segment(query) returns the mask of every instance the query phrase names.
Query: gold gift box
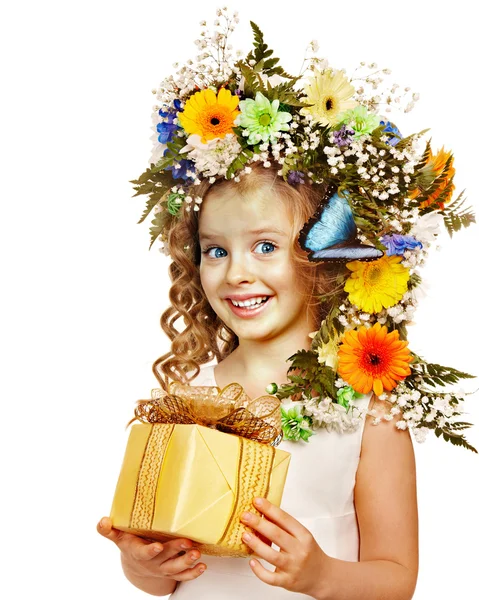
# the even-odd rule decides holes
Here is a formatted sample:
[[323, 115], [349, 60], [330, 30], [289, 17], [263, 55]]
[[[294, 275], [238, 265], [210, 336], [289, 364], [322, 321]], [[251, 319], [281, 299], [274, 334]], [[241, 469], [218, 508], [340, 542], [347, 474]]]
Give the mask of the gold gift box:
[[[261, 515], [252, 505], [253, 497], [265, 497], [276, 505], [280, 505], [290, 459], [290, 454], [271, 445], [195, 423], [186, 424], [170, 423], [140, 423], [132, 426], [110, 513], [113, 527], [153, 540], [165, 541], [180, 537], [192, 539], [203, 554], [243, 557], [253, 552], [242, 540], [242, 534], [249, 529], [239, 520], [245, 510]], [[235, 407], [247, 405], [248, 398], [239, 384], [231, 384], [239, 387], [228, 390], [233, 393]], [[203, 387], [213, 394], [213, 400], [219, 407], [224, 390]], [[183, 392], [189, 386], [178, 386]]]

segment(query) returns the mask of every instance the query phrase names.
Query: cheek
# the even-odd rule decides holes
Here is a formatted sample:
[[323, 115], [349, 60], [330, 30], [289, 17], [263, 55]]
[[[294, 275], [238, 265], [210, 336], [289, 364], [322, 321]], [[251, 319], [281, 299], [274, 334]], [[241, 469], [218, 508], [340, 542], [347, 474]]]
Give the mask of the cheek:
[[208, 291], [210, 288], [210, 281], [208, 275], [204, 270], [200, 268], [200, 282], [205, 293], [208, 295]]
[[278, 291], [285, 292], [291, 292], [295, 290], [298, 284], [294, 268], [292, 264], [285, 263], [281, 263], [276, 265], [271, 264], [263, 268], [262, 270], [265, 280], [270, 282]]
[[215, 292], [218, 286], [218, 274], [214, 270], [203, 267], [203, 269], [200, 264], [200, 281], [204, 291], [209, 301], [214, 298]]
[[297, 272], [293, 266], [282, 272], [282, 276], [277, 279], [276, 289], [284, 295], [288, 296], [290, 302], [294, 305], [299, 304], [301, 305], [305, 303], [310, 295], [311, 291], [311, 284], [309, 284], [299, 277]]

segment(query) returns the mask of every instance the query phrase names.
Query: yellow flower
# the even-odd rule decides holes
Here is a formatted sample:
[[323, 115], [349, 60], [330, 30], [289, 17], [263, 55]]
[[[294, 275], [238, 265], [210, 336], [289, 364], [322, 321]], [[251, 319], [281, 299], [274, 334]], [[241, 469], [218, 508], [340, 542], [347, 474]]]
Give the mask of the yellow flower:
[[318, 362], [323, 363], [328, 366], [334, 370], [338, 369], [337, 368], [338, 362], [338, 339], [333, 339], [328, 342], [324, 344], [317, 350], [318, 358]]
[[379, 259], [369, 262], [356, 261], [345, 264], [352, 273], [346, 283], [344, 288], [349, 294], [349, 301], [362, 310], [369, 313], [378, 313], [384, 308], [391, 307], [399, 301], [407, 290], [407, 285], [409, 278], [409, 271], [400, 263], [403, 257], [398, 255], [389, 256], [385, 255]]
[[[333, 370], [337, 370], [338, 360], [338, 347], [340, 340], [340, 336], [336, 334], [326, 343], [317, 348], [316, 352], [318, 357], [318, 362], [322, 364], [323, 363], [327, 366], [331, 367]], [[318, 331], [315, 331], [308, 334], [309, 337], [314, 338]]]
[[350, 83], [347, 78], [341, 71], [337, 71], [333, 74], [331, 69], [321, 72], [315, 68], [313, 77], [309, 78], [309, 84], [304, 85], [304, 91], [308, 97], [304, 101], [309, 104], [313, 104], [313, 106], [302, 108], [299, 113], [303, 115], [311, 114], [313, 117], [313, 123], [318, 123], [323, 126], [334, 125], [339, 123], [339, 115], [346, 110], [354, 108], [357, 103], [350, 98], [355, 93], [355, 89]]
[[237, 110], [239, 100], [238, 96], [232, 95], [230, 91], [224, 88], [220, 88], [217, 96], [212, 89], [206, 89], [193, 94], [185, 103], [184, 111], [177, 114], [178, 118], [181, 125], [188, 134], [200, 134], [203, 145], [210, 140], [218, 138], [224, 138], [227, 133], [233, 133], [234, 121], [241, 111]]

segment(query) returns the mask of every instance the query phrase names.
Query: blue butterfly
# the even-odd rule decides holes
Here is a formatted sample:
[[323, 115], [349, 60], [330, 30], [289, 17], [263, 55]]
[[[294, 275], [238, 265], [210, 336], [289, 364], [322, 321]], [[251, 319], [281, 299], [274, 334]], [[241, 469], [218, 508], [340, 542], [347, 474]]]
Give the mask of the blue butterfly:
[[357, 238], [357, 229], [348, 200], [329, 189], [327, 195], [328, 199], [324, 202], [312, 217], [304, 225], [299, 235], [300, 246], [306, 251], [310, 251], [307, 258], [312, 262], [345, 262], [357, 260], [366, 261], [376, 260], [385, 254], [373, 246], [360, 243]]

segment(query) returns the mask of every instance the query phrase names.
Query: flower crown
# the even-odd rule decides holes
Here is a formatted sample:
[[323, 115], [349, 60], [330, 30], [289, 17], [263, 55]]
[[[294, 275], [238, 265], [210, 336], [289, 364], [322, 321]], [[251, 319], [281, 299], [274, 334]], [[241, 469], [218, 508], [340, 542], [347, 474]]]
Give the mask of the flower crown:
[[400, 430], [409, 428], [420, 443], [431, 429], [446, 440], [476, 452], [460, 432], [472, 425], [456, 419], [463, 411], [464, 393], [444, 391], [444, 386], [472, 376], [452, 368], [428, 363], [408, 349], [407, 330], [416, 307], [421, 278], [418, 272], [443, 223], [450, 235], [476, 221], [472, 209], [464, 207], [463, 192], [452, 202], [454, 190], [453, 154], [443, 148], [434, 154], [429, 141], [421, 145], [421, 138], [427, 130], [404, 137], [393, 122], [380, 115], [407, 103], [403, 111], [410, 112], [419, 96], [406, 87], [401, 95], [397, 85], [380, 92], [383, 77], [391, 71], [362, 63], [354, 79], [328, 66], [327, 60], [317, 57], [317, 41], [309, 43], [309, 77], [291, 76], [280, 67], [257, 24], [251, 22], [255, 45], [246, 57], [233, 59], [227, 38], [239, 21], [236, 11], [231, 18], [226, 7], [217, 11], [217, 29], [211, 35], [205, 28], [196, 42], [200, 54], [162, 82], [155, 94], [161, 104], [153, 110], [154, 146], [149, 168], [133, 183], [137, 194], [149, 196], [140, 224], [153, 211], [150, 248], [157, 238], [163, 243], [161, 251], [168, 255], [169, 226], [186, 211], [199, 211], [202, 199], [195, 191], [202, 182], [229, 179], [238, 182], [258, 160], [267, 168], [274, 162], [283, 166], [277, 173], [292, 186], [328, 184], [327, 197], [300, 233], [299, 241], [311, 261], [344, 263], [350, 275], [338, 277], [338, 287], [324, 298], [330, 308], [318, 331], [312, 333], [311, 349], [293, 354], [288, 372], [289, 384], [267, 386], [267, 391], [281, 399], [301, 396], [290, 409], [282, 408], [283, 429], [286, 439], [306, 441], [318, 426], [344, 431], [356, 428], [359, 422], [355, 400], [371, 391], [391, 404], [389, 413], [372, 421], [390, 420], [402, 411], [402, 418], [395, 423]]

